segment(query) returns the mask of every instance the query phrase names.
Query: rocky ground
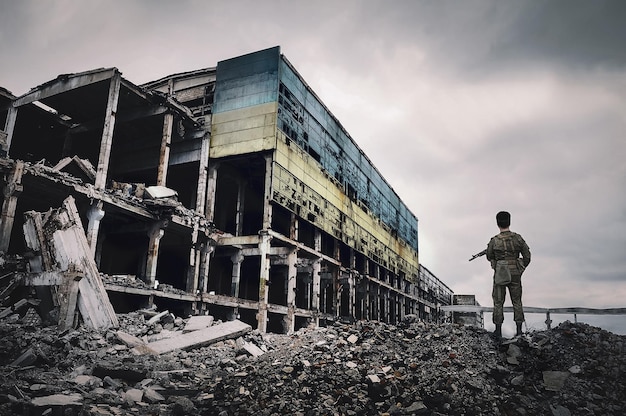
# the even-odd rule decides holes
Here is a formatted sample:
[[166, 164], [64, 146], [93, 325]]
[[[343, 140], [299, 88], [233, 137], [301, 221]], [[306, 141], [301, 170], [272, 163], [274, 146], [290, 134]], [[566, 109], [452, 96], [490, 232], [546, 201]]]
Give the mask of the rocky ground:
[[[120, 328], [105, 331], [71, 330], [60, 333], [54, 326], [43, 327], [38, 320], [14, 315], [0, 321], [0, 415], [353, 415], [626, 415], [626, 338], [584, 324], [564, 323], [551, 330], [528, 333], [521, 337], [496, 343], [484, 329], [451, 325], [425, 324], [410, 318], [396, 326], [374, 322], [338, 323], [323, 328], [303, 329], [292, 335], [262, 334], [252, 331], [242, 337], [187, 351], [178, 351], [160, 355], [134, 355], [124, 341], [126, 333], [148, 340], [169, 335], [184, 325], [184, 319], [177, 318], [148, 325], [146, 316], [138, 312], [120, 316]], [[247, 343], [255, 344], [264, 352], [253, 356], [241, 347]]]

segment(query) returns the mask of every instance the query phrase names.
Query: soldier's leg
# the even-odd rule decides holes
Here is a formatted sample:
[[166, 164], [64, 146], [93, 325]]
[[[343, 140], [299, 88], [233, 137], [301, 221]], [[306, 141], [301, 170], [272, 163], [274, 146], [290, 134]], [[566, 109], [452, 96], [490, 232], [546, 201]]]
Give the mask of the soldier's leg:
[[514, 312], [514, 320], [521, 328], [521, 323], [525, 321], [522, 302], [522, 291], [521, 276], [512, 275], [512, 282], [508, 285]]
[[493, 316], [492, 314], [493, 323], [497, 325], [501, 325], [504, 321], [503, 308], [506, 296], [506, 286], [502, 286], [494, 284], [492, 292], [493, 306]]

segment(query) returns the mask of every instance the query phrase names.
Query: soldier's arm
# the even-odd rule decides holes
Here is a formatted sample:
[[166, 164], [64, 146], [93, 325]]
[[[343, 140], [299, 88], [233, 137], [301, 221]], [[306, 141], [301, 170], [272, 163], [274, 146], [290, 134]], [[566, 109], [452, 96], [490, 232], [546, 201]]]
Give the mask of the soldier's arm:
[[494, 239], [492, 238], [489, 242], [486, 251], [486, 258], [491, 264], [492, 268], [496, 269], [495, 268], [495, 264], [494, 243]]
[[522, 256], [524, 266], [527, 267], [531, 261], [531, 253], [528, 245], [523, 238], [523, 237], [519, 236], [520, 243], [521, 247], [520, 251]]

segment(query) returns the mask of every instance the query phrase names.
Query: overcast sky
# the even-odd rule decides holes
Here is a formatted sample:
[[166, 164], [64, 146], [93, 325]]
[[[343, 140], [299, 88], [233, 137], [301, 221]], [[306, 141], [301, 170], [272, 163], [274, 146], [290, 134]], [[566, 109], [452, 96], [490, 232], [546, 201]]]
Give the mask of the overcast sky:
[[166, 1], [0, 0], [0, 85], [18, 96], [58, 75], [103, 67], [118, 67], [129, 81], [139, 84], [174, 73], [215, 66], [218, 61], [277, 45], [347, 130], [419, 220], [419, 261], [458, 294], [475, 294], [482, 305], [491, 305], [491, 270], [484, 258], [468, 263], [469, 256], [486, 248], [489, 238], [498, 232], [494, 216], [500, 209], [512, 212], [512, 230], [521, 233], [531, 248], [533, 259], [523, 278], [525, 305], [545, 307], [626, 307], [626, 24], [626, 2], [620, 0], [484, 1], [295, 1]]

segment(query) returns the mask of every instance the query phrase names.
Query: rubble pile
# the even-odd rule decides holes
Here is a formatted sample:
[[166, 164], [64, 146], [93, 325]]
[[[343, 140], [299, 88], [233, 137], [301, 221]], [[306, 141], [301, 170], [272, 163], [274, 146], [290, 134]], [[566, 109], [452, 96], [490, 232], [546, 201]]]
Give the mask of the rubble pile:
[[322, 328], [304, 328], [292, 335], [266, 334], [253, 331], [201, 347], [156, 354], [138, 352], [135, 346], [182, 334], [191, 318], [183, 319], [164, 312], [139, 311], [119, 316], [119, 328], [105, 330], [71, 329], [61, 332], [54, 326], [42, 327], [40, 322], [15, 314], [0, 321], [0, 415], [380, 415], [623, 415], [626, 411], [626, 338], [585, 324], [566, 322], [551, 330], [534, 332], [497, 343], [485, 329], [447, 324], [426, 324], [410, 317], [397, 326], [374, 322], [338, 323]]

